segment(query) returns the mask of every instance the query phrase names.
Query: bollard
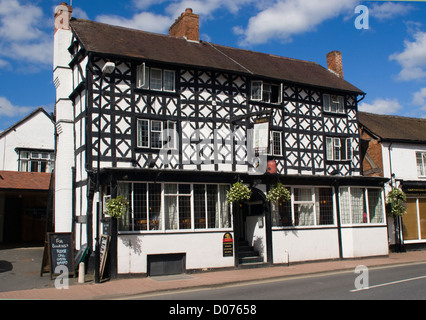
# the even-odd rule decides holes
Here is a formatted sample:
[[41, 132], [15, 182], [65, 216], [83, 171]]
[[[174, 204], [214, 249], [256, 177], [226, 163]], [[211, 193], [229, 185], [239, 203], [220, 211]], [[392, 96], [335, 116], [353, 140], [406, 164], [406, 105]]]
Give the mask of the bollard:
[[79, 265], [79, 270], [78, 283], [84, 283], [85, 281], [85, 266], [84, 262], [81, 262]]

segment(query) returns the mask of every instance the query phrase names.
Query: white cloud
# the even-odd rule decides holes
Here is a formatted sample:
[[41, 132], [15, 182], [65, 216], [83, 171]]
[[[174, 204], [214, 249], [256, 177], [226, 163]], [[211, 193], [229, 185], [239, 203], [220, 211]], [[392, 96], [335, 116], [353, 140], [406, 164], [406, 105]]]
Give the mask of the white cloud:
[[379, 98], [374, 100], [371, 104], [363, 102], [362, 101], [359, 105], [359, 110], [361, 111], [373, 113], [378, 114], [395, 114], [403, 108], [400, 104], [397, 99], [383, 99]]
[[14, 106], [7, 98], [0, 96], [0, 115], [8, 117], [21, 116], [26, 114], [35, 109], [33, 108], [35, 107]]
[[422, 110], [426, 110], [426, 87], [424, 88], [423, 88], [413, 94], [413, 104], [420, 106]]
[[416, 80], [420, 80], [426, 77], [426, 32], [416, 32], [414, 35], [414, 41], [405, 40], [404, 45], [404, 51], [400, 53], [395, 53], [389, 57], [390, 61], [395, 60], [401, 65], [402, 69], [398, 75], [398, 79], [403, 81]]
[[96, 17], [97, 21], [113, 25], [153, 32], [160, 33], [165, 33], [174, 21], [174, 19], [166, 16], [154, 14], [149, 12], [143, 12], [133, 16], [133, 17], [129, 19], [122, 17], [114, 15], [101, 15]]
[[135, 3], [136, 8], [145, 10], [146, 9], [147, 9], [153, 5], [155, 5], [162, 4], [162, 3], [170, 1], [171, 0], [133, 0], [134, 5]]
[[231, 1], [227, 0], [185, 0], [177, 1], [163, 0], [159, 1], [147, 0], [134, 0], [135, 7], [138, 9], [147, 10], [149, 7], [163, 3], [170, 2], [165, 8], [165, 14], [163, 15], [145, 11], [135, 14], [130, 19], [115, 15], [100, 15], [96, 17], [97, 21], [109, 24], [153, 32], [162, 33], [167, 33], [169, 28], [180, 15], [184, 12], [186, 8], [191, 8], [195, 14], [201, 15], [205, 19], [200, 19], [200, 24], [204, 20], [213, 17], [213, 13], [220, 9], [225, 9], [233, 13], [237, 13], [242, 7], [254, 2], [254, 0], [235, 0]]
[[73, 7], [72, 17], [78, 18], [80, 19], [84, 19], [88, 20], [89, 18], [86, 12], [82, 9], [78, 7]]
[[251, 17], [245, 29], [239, 26], [235, 27], [233, 31], [242, 36], [241, 45], [251, 45], [264, 43], [273, 38], [277, 38], [283, 41], [291, 41], [292, 36], [313, 30], [320, 24], [326, 20], [336, 17], [345, 11], [350, 10], [353, 12], [355, 5], [358, 1], [354, 0], [348, 0], [344, 1], [338, 0], [280, 0], [261, 11], [255, 16]]
[[47, 32], [42, 29], [48, 26], [49, 19], [45, 18], [41, 8], [28, 3], [23, 4], [18, 0], [0, 0], [0, 67], [7, 66], [13, 60], [25, 64], [36, 64], [39, 68], [41, 64], [44, 67], [51, 65], [52, 57], [52, 37], [50, 28]]
[[402, 4], [403, 3], [388, 2], [384, 2], [386, 3], [378, 4], [374, 4], [369, 10], [369, 12], [370, 16], [375, 17], [380, 20], [386, 20], [396, 18], [394, 17], [404, 15], [406, 14], [414, 8], [412, 5]]

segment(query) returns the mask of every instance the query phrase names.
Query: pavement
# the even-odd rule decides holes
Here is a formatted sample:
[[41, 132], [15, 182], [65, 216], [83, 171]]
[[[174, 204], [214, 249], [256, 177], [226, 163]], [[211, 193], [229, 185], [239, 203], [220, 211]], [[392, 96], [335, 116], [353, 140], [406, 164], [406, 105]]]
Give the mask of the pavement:
[[[71, 278], [66, 282], [52, 280], [48, 273], [40, 277], [41, 264], [43, 253], [43, 248], [37, 247], [26, 247], [24, 248], [0, 248], [0, 299], [15, 300], [106, 300], [125, 299], [133, 296], [147, 294], [155, 294], [168, 291], [188, 289], [197, 289], [223, 286], [233, 284], [256, 281], [334, 272], [347, 272], [354, 271], [357, 266], [362, 265], [369, 267], [400, 265], [419, 263], [426, 263], [426, 251], [411, 251], [403, 253], [390, 253], [389, 256], [300, 263], [249, 269], [232, 269], [157, 277], [132, 277], [120, 278], [100, 283], [94, 283], [92, 275], [86, 275], [84, 283], [78, 283], [78, 277]], [[354, 274], [354, 280], [358, 274]]]

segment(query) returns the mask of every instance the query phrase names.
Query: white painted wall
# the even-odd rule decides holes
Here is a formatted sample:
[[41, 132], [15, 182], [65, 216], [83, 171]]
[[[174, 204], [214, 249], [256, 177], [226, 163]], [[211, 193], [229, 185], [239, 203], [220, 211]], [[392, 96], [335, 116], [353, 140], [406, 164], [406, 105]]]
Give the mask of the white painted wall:
[[[382, 142], [382, 153], [384, 177], [389, 178], [391, 177], [391, 170], [395, 175], [395, 180], [401, 179], [402, 180], [426, 181], [426, 177], [419, 177], [417, 173], [416, 152], [426, 152], [426, 145], [416, 144], [396, 143]], [[391, 217], [387, 217], [388, 221], [388, 244], [393, 245], [396, 243], [395, 238], [395, 230], [394, 219]], [[385, 184], [385, 194], [387, 194], [391, 189], [390, 183]]]
[[[382, 145], [383, 171], [385, 177], [390, 178], [390, 164], [389, 159], [391, 158], [392, 173], [396, 174], [394, 179], [415, 180], [426, 181], [426, 178], [419, 178], [417, 174], [416, 151], [426, 152], [426, 145], [414, 144], [393, 143], [383, 142]], [[389, 145], [391, 150], [389, 158]]]
[[262, 214], [262, 216], [248, 216], [246, 220], [247, 228], [247, 235], [246, 237], [249, 243], [249, 245], [253, 246], [255, 251], [258, 251], [260, 255], [264, 258], [264, 262], [267, 262], [267, 252], [266, 233], [265, 218]]
[[344, 258], [352, 258], [374, 256], [387, 255], [389, 254], [389, 250], [387, 238], [387, 226], [377, 226], [379, 227], [353, 228], [342, 228], [343, 257]]
[[71, 30], [60, 29], [55, 32], [54, 39], [54, 65], [53, 78], [55, 83], [60, 85], [56, 85], [56, 101], [55, 108], [56, 114], [57, 142], [57, 150], [55, 162], [55, 204], [54, 208], [55, 216], [55, 232], [71, 232], [72, 228], [72, 210], [73, 206], [72, 199], [72, 187], [73, 183], [72, 176], [72, 169], [75, 165], [74, 152], [75, 147], [74, 138], [74, 108], [69, 96], [73, 89], [73, 73], [69, 66], [71, 59], [71, 55], [68, 51], [72, 38]]
[[155, 254], [186, 253], [186, 269], [220, 268], [223, 267], [233, 267], [235, 262], [234, 257], [223, 257], [223, 237], [226, 231], [220, 231], [216, 232], [178, 233], [148, 234], [130, 234], [126, 235], [122, 234], [118, 236], [118, 274], [135, 273], [147, 273], [147, 256]]
[[[273, 230], [273, 263], [282, 263], [306, 261], [326, 259], [339, 259], [339, 251], [338, 230], [337, 229], [310, 229], [300, 230], [296, 229], [282, 230]], [[352, 258], [374, 256], [388, 255], [387, 228], [385, 224], [381, 226], [371, 227], [342, 228], [342, 246], [343, 258]]]
[[43, 149], [46, 150], [54, 150], [54, 125], [52, 121], [44, 112], [40, 110], [13, 129], [0, 138], [0, 170], [9, 171], [18, 171], [18, 163], [19, 155], [15, 148]]
[[338, 234], [337, 229], [305, 229], [301, 230], [295, 229], [290, 229], [286, 230], [273, 230], [272, 234], [273, 246], [273, 263], [277, 264], [282, 263], [306, 261], [326, 259], [334, 259], [339, 258]]

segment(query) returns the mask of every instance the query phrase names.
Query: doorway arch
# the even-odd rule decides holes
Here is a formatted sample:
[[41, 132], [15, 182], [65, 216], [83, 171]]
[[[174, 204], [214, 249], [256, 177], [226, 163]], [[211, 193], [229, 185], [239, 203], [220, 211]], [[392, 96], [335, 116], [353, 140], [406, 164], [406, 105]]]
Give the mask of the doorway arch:
[[270, 262], [270, 235], [268, 231], [268, 223], [270, 219], [268, 220], [269, 204], [266, 200], [265, 193], [256, 188], [252, 188], [251, 196], [249, 200], [239, 203], [235, 211], [234, 230], [236, 242], [236, 266], [241, 265], [241, 253], [249, 247], [255, 252], [257, 252], [263, 263]]

